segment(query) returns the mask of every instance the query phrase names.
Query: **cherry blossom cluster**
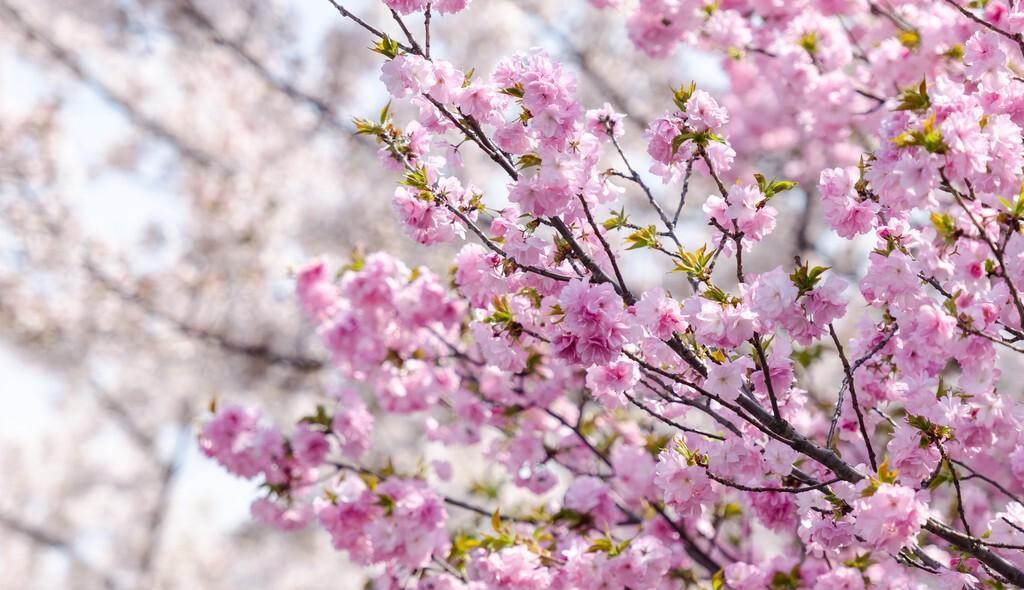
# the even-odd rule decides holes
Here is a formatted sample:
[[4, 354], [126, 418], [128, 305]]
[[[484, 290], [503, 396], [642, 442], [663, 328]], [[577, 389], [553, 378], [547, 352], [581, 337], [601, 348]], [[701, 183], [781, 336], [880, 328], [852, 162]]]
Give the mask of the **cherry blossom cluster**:
[[[394, 102], [412, 107], [404, 125], [388, 107], [374, 120], [356, 119], [357, 131], [378, 141], [382, 166], [400, 176], [393, 203], [404, 231], [424, 245], [463, 241], [448, 281], [382, 254], [355, 257], [339, 269], [315, 261], [297, 273], [297, 297], [348, 388], [303, 418], [287, 438], [250, 409], [220, 408], [202, 428], [202, 448], [236, 476], [261, 479], [268, 493], [253, 505], [255, 517], [288, 529], [316, 520], [357, 563], [379, 565], [378, 588], [562, 589], [639, 588], [825, 589], [1010, 587], [1024, 585], [1024, 406], [1008, 375], [1024, 352], [1024, 282], [1024, 80], [1014, 73], [1024, 64], [1024, 16], [1013, 3], [934, 1], [641, 1], [625, 19], [629, 38], [653, 59], [667, 57], [679, 44], [722, 52], [734, 88], [724, 100], [690, 84], [661, 97], [667, 108], [642, 134], [651, 164], [639, 173], [623, 146], [623, 116], [611, 104], [588, 110], [580, 101], [574, 73], [538, 49], [510, 56], [486, 74], [444, 62], [410, 32], [400, 15], [456, 9], [455, 3], [387, 2], [406, 36], [400, 41], [359, 20], [384, 60], [380, 77]], [[374, 414], [411, 419], [429, 441], [481, 451], [505, 476], [490, 494], [462, 485], [450, 462], [440, 461], [409, 474], [367, 456], [392, 452], [374, 433]], [[811, 244], [795, 259], [752, 265], [782, 220], [778, 201], [798, 192], [815, 201], [834, 238], [865, 253], [859, 276], [840, 276]], [[500, 196], [486, 195], [461, 176], [462, 153], [477, 149], [507, 184]], [[711, 189], [692, 209], [706, 230], [704, 246], [685, 247], [678, 225], [693, 176]], [[631, 287], [627, 264], [641, 252], [675, 282], [640, 292]], [[778, 167], [802, 180], [770, 178], [756, 169], [780, 154], [799, 162]], [[635, 223], [624, 207], [630, 194], [646, 202], [650, 223]], [[468, 528], [452, 525], [456, 511], [472, 522]], [[591, 1], [596, 7], [620, 11], [619, 2]]]

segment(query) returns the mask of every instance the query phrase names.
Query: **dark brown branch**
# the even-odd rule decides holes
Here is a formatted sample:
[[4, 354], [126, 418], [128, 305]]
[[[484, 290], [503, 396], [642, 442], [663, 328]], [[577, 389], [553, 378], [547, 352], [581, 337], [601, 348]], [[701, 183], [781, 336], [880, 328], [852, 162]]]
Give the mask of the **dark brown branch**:
[[390, 11], [393, 19], [399, 26], [409, 43], [412, 51], [410, 52], [425, 56], [425, 54], [413, 35], [404, 22], [400, 15], [392, 8]]
[[928, 519], [923, 528], [954, 546], [969, 553], [1003, 577], [1010, 583], [1024, 589], [1024, 572], [1001, 556], [984, 547], [979, 540], [967, 535], [960, 533], [933, 519]]
[[871, 467], [874, 471], [878, 471], [877, 459], [866, 426], [865, 420], [858, 401], [853, 373], [854, 371], [849, 362], [832, 324], [829, 324], [829, 331], [832, 339], [837, 348], [838, 353], [844, 369], [845, 377], [845, 383], [848, 383], [851, 396], [851, 401], [858, 420], [860, 432], [864, 440], [868, 454]]
[[960, 483], [960, 479], [955, 467], [952, 463], [941, 442], [936, 441], [936, 445], [941, 455], [942, 460], [946, 465], [950, 472], [954, 486], [956, 498], [956, 506], [958, 515], [965, 532], [969, 535], [973, 536], [968, 522], [964, 513], [962, 492]]
[[[850, 379], [844, 376], [843, 382], [841, 384], [835, 409], [834, 409], [828, 433], [826, 437], [826, 446], [830, 448], [834, 448], [834, 438], [836, 430], [841, 414], [844, 398], [845, 391], [850, 384]], [[898, 329], [894, 327], [891, 331], [866, 353], [853, 364], [850, 371], [851, 377], [865, 363], [873, 357], [878, 352], [887, 345]]]
[[834, 478], [828, 481], [812, 485], [797, 487], [765, 487], [749, 486], [728, 480], [713, 473], [708, 469], [707, 474], [710, 479], [728, 487], [742, 491], [758, 493], [784, 493], [797, 494], [812, 491], [819, 491], [841, 481], [841, 478]]
[[[650, 416], [663, 423], [684, 432], [692, 433], [712, 439], [721, 441], [726, 440], [722, 436], [694, 428], [685, 426], [677, 422], [665, 417], [650, 409], [639, 400], [627, 393], [623, 394], [631, 404], [645, 412]], [[654, 389], [651, 385], [644, 383], [648, 388]]]
[[775, 418], [780, 419], [782, 418], [776, 394], [772, 382], [769, 365], [761, 343], [761, 338], [759, 334], [755, 334], [751, 341], [758, 357], [762, 374]]
[[[342, 16], [353, 21], [362, 28], [376, 37], [380, 39], [390, 39], [390, 37], [378, 29], [374, 27], [348, 10], [336, 0], [327, 0], [336, 10]], [[397, 40], [393, 40], [403, 51], [410, 52], [415, 52], [414, 49], [398, 42]]]
[[649, 203], [656, 212], [667, 230], [670, 238], [674, 241], [677, 247], [682, 247], [674, 232], [674, 225], [657, 202], [651, 190], [631, 164], [621, 147], [617, 139], [614, 135], [610, 124], [605, 124], [608, 134], [615, 148], [630, 174], [633, 181], [640, 186], [647, 198]]
[[609, 468], [614, 469], [611, 460], [591, 443], [578, 427], [572, 424], [560, 415], [548, 408], [543, 408], [544, 412], [574, 432], [579, 440], [599, 459]]
[[[443, 501], [447, 504], [483, 516], [492, 517], [496, 511], [489, 511], [483, 508], [470, 503], [447, 496], [443, 496]], [[370, 469], [338, 461], [330, 461], [326, 462], [340, 471], [348, 471], [359, 474], [381, 478], [380, 474]], [[535, 519], [518, 517], [499, 513], [499, 518], [505, 522], [535, 523]]]
[[1011, 492], [1004, 486], [998, 482], [976, 471], [967, 465], [957, 460], [952, 460], [953, 463], [967, 470], [970, 474], [961, 478], [962, 482], [971, 479], [978, 479], [987, 483], [1015, 502], [1024, 504], [1024, 499]]
[[676, 210], [673, 217], [672, 224], [673, 228], [677, 225], [681, 213], [689, 190], [689, 185], [692, 174], [693, 166], [696, 156], [696, 154], [688, 159], [679, 200]]
[[431, 28], [432, 8], [432, 4], [429, 0], [424, 11], [424, 48], [425, 58], [429, 60], [430, 58], [431, 44]]
[[[962, 196], [951, 184], [944, 173], [940, 171], [945, 187], [950, 191], [957, 203], [963, 210], [979, 233], [980, 238], [985, 241], [999, 265], [1000, 271], [1011, 294], [1020, 321], [1024, 326], [1024, 304], [1016, 286], [1009, 275], [1002, 251], [988, 236], [987, 232], [963, 201]], [[973, 188], [968, 182], [968, 189], [975, 200]]]
[[957, 10], [964, 16], [975, 23], [1012, 41], [1017, 45], [1022, 55], [1024, 55], [1024, 35], [1010, 33], [998, 27], [979, 17], [953, 0], [945, 0], [946, 3]]
[[609, 244], [601, 232], [601, 227], [596, 223], [584, 196], [581, 193], [578, 197], [584, 211], [585, 215], [595, 234], [602, 246], [611, 264], [622, 293], [625, 293], [629, 291], [619, 267], [617, 260]]
[[571, 231], [561, 218], [553, 216], [550, 220], [553, 226], [560, 235], [567, 241], [574, 254], [591, 274], [596, 281], [608, 283], [612, 285], [616, 291], [623, 299], [627, 305], [631, 305], [635, 303], [636, 299], [630, 291], [624, 290], [610, 279], [607, 275], [582, 248]]

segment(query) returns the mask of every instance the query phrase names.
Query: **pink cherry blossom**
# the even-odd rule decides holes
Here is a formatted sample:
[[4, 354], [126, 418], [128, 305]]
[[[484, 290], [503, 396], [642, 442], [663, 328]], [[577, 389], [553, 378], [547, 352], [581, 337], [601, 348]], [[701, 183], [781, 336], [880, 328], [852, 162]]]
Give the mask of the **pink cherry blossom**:
[[875, 494], [854, 501], [854, 512], [856, 516], [856, 531], [869, 543], [877, 548], [889, 551], [897, 551], [904, 545], [913, 539], [927, 519], [927, 508], [912, 488], [886, 483], [879, 485]]

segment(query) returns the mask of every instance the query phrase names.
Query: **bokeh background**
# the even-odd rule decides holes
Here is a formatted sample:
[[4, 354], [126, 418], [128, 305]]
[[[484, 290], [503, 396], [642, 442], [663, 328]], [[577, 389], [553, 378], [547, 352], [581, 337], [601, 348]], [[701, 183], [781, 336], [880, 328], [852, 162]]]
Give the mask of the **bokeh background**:
[[[337, 382], [292, 298], [291, 272], [313, 255], [342, 259], [355, 250], [385, 250], [445, 274], [454, 248], [422, 249], [402, 235], [389, 207], [395, 179], [377, 164], [374, 144], [352, 134], [351, 116], [374, 116], [387, 100], [377, 79], [382, 59], [367, 50], [371, 40], [323, 0], [0, 0], [0, 589], [147, 588], [357, 588], [362, 578], [318, 531], [286, 535], [249, 522], [247, 506], [258, 490], [225, 474], [196, 450], [194, 426], [212, 399], [258, 404], [283, 421], [293, 418]], [[689, 51], [652, 63], [627, 41], [621, 13], [593, 11], [586, 2], [477, 0], [467, 12], [434, 21], [434, 54], [485, 73], [503, 56], [541, 46], [575, 71], [587, 107], [609, 102], [629, 115], [624, 145], [646, 170], [642, 127], [670, 104], [669, 87], [693, 80], [719, 96], [728, 90], [720, 59]], [[776, 252], [797, 252], [817, 238], [804, 191], [793, 191], [782, 200]], [[491, 194], [501, 194], [504, 183], [477, 154], [464, 150], [467, 177]], [[378, 1], [350, 0], [344, 5], [388, 31], [396, 28]], [[378, 453], [398, 454], [416, 434], [384, 429]], [[665, 270], [631, 263], [630, 280], [641, 286], [662, 282]], [[684, 239], [696, 245], [706, 236], [696, 220]], [[699, 214], [699, 200], [686, 214]]]

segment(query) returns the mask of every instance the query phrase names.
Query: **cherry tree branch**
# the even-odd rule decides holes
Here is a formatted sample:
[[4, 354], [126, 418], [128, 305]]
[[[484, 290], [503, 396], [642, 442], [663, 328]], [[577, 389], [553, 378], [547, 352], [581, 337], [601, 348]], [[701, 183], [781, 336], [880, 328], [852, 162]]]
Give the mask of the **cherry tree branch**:
[[841, 478], [834, 478], [828, 481], [806, 486], [792, 487], [771, 487], [749, 486], [732, 481], [715, 474], [708, 469], [706, 471], [707, 475], [710, 479], [728, 487], [747, 492], [760, 493], [779, 493], [798, 494], [813, 491], [821, 491], [829, 486], [842, 481]]
[[843, 366], [846, 377], [844, 382], [849, 384], [852, 404], [858, 420], [859, 428], [867, 450], [871, 467], [875, 471], [879, 470], [875, 453], [866, 426], [863, 414], [860, 408], [856, 393], [856, 388], [852, 369], [836, 333], [833, 326], [829, 323], [829, 331], [832, 339], [835, 344]]
[[614, 272], [622, 293], [629, 292], [615, 256], [610, 246], [601, 231], [601, 227], [597, 224], [583, 195], [577, 195], [588, 221], [606, 253]]
[[946, 4], [952, 7], [965, 17], [977, 24], [991, 31], [1008, 39], [1016, 44], [1022, 55], [1024, 55], [1024, 37], [1019, 33], [1014, 34], [1004, 30], [983, 19], [959, 4], [954, 0], [944, 0]]

